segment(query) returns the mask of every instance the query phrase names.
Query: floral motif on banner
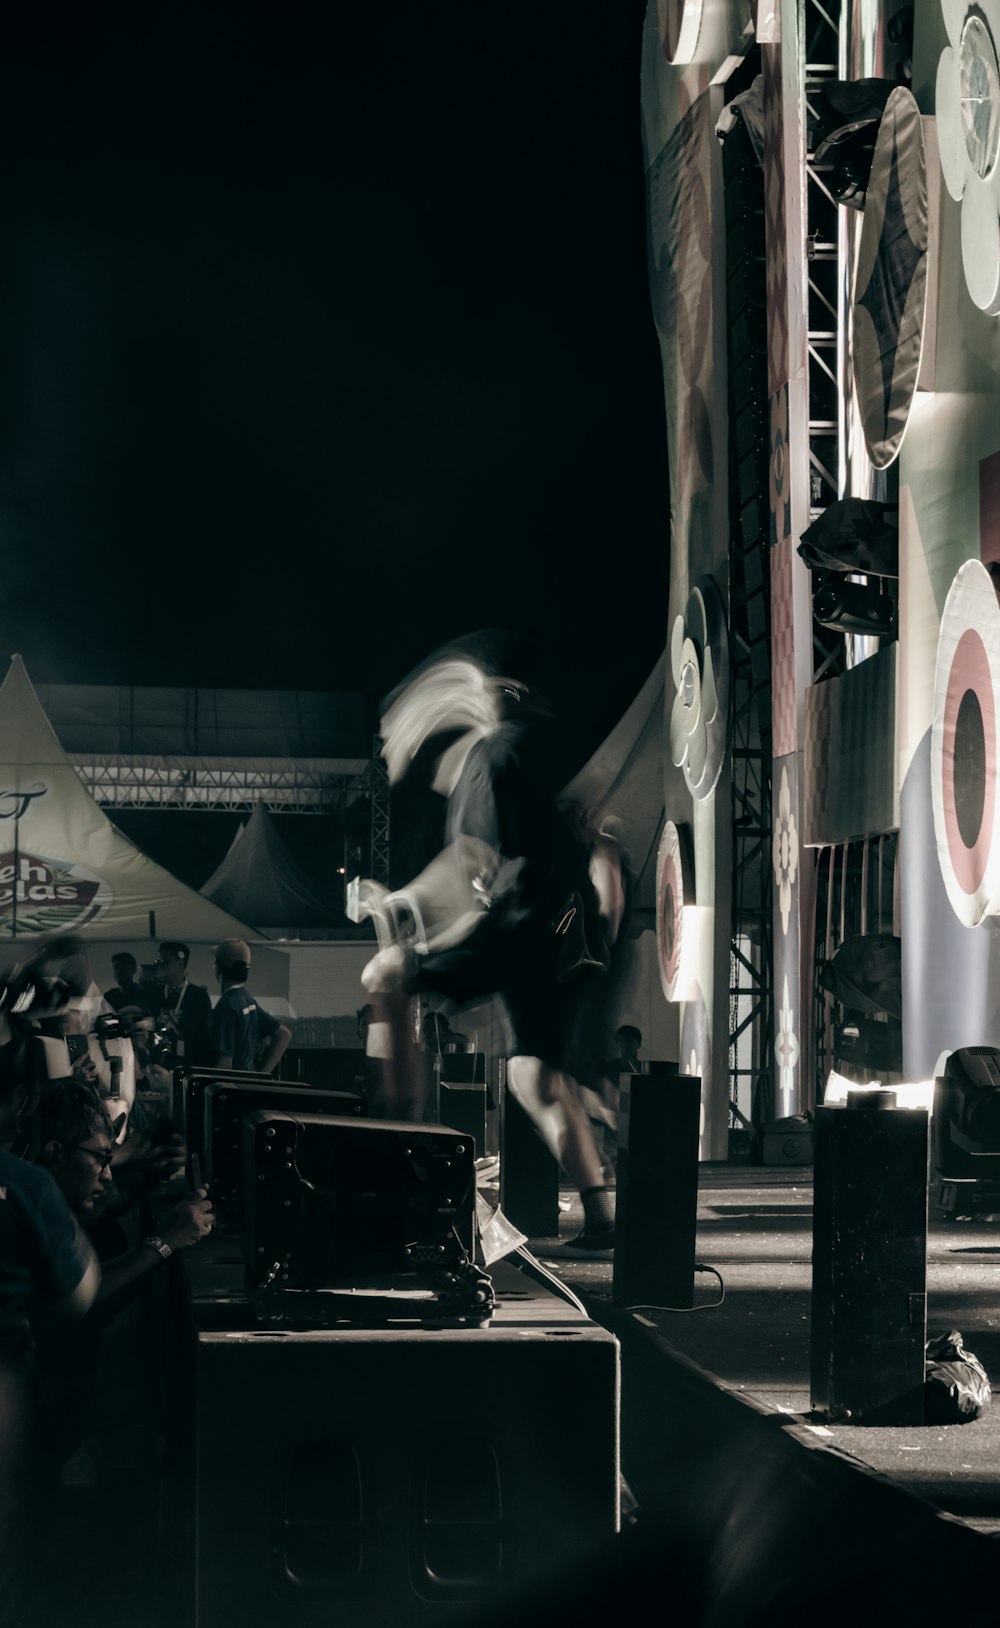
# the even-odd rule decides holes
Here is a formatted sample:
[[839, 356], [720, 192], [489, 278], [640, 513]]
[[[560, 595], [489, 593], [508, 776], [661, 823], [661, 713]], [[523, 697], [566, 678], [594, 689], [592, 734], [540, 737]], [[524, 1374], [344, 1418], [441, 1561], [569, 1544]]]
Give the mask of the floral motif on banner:
[[783, 932], [787, 937], [792, 904], [793, 889], [797, 879], [799, 855], [799, 842], [788, 779], [787, 766], [782, 765], [777, 817], [775, 821], [773, 841], [773, 866]]
[[1000, 36], [1000, 0], [979, 0], [975, 5], [963, 0], [942, 0], [942, 13], [949, 40], [940, 57], [937, 71], [935, 104], [940, 166], [949, 194], [961, 204], [962, 259], [967, 287], [974, 304], [989, 314], [1000, 314], [1000, 74], [996, 43]]
[[771, 399], [770, 423], [769, 498], [771, 519], [770, 540], [772, 546], [789, 535], [791, 528], [791, 508], [790, 504], [791, 474], [788, 441], [788, 387], [786, 383]]
[[790, 1002], [788, 978], [786, 974], [783, 980], [781, 1007], [778, 1016], [778, 1030], [776, 1038], [775, 1050], [779, 1073], [779, 1100], [782, 1113], [786, 1112], [794, 1090], [796, 1069], [799, 1061], [800, 1051], [799, 1041], [794, 1031], [794, 1014]]

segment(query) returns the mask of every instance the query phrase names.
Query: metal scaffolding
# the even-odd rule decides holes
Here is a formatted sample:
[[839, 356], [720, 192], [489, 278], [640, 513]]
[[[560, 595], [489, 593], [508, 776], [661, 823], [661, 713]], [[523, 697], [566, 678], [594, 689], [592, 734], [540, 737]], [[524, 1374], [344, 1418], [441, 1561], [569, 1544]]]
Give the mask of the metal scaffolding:
[[274, 812], [340, 815], [359, 796], [368, 794], [370, 765], [353, 760], [239, 759], [80, 753], [68, 755], [84, 785], [100, 806], [108, 809], [249, 812], [262, 800]]
[[381, 737], [375, 736], [373, 742], [371, 761], [368, 765], [366, 787], [370, 800], [370, 878], [386, 886], [390, 885], [390, 791], [387, 770], [381, 751], [382, 745]]
[[771, 758], [772, 752], [770, 639], [767, 350], [764, 257], [764, 191], [762, 171], [739, 124], [726, 137], [723, 150], [727, 244], [732, 532], [730, 598], [730, 684], [732, 696], [732, 907], [729, 1000], [729, 1085], [731, 1130], [772, 1117], [772, 1049]]

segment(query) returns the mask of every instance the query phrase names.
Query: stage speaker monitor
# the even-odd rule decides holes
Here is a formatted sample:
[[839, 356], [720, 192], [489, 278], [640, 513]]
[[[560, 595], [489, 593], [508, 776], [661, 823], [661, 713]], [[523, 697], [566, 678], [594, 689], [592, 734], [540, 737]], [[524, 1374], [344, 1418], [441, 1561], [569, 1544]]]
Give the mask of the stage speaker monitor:
[[245, 1255], [250, 1292], [272, 1286], [288, 1293], [346, 1286], [460, 1264], [471, 1251], [476, 1194], [474, 1145], [471, 1138], [443, 1126], [275, 1111], [252, 1112], [243, 1119]]
[[250, 1071], [222, 1070], [211, 1068], [197, 1068], [189, 1064], [174, 1068], [172, 1079], [172, 1119], [176, 1128], [185, 1138], [189, 1151], [203, 1157], [203, 1095], [206, 1085], [213, 1081], [254, 1081], [275, 1083], [271, 1075]]
[[559, 1195], [560, 1167], [539, 1134], [529, 1116], [515, 1099], [506, 1081], [506, 1065], [500, 1064], [500, 1201], [502, 1210], [511, 1223], [530, 1238], [557, 1237], [559, 1229]]
[[924, 1349], [926, 1334], [926, 1257], [928, 1185], [928, 1112], [878, 1105], [892, 1093], [870, 1093], [862, 1106], [829, 1106], [816, 1109], [811, 1357], [811, 1403], [825, 1418], [873, 1424], [912, 1425], [924, 1422]]
[[617, 1167], [616, 1235], [612, 1288], [613, 1302], [624, 1306], [644, 1304], [688, 1308], [694, 1305], [695, 1257], [701, 1093], [701, 1078], [678, 1073], [675, 1063], [651, 1062], [646, 1073], [623, 1076], [620, 1087]]
[[243, 1202], [242, 1123], [247, 1114], [269, 1108], [292, 1113], [315, 1113], [345, 1117], [360, 1117], [363, 1110], [362, 1098], [350, 1093], [318, 1089], [309, 1085], [285, 1086], [272, 1080], [212, 1080], [204, 1085], [202, 1138], [205, 1177], [210, 1184], [210, 1195], [216, 1210], [224, 1216], [240, 1209]]
[[437, 1084], [436, 1118], [439, 1122], [474, 1138], [476, 1157], [484, 1157], [486, 1152], [488, 1095], [485, 1074], [485, 1055], [480, 1052], [458, 1053], [444, 1052], [440, 1061], [441, 1072]]
[[283, 1054], [280, 1067], [282, 1077], [280, 1083], [291, 1086], [306, 1084], [320, 1089], [347, 1092], [366, 1100], [370, 1086], [370, 1080], [365, 1051], [358, 1047], [330, 1048], [293, 1046]]

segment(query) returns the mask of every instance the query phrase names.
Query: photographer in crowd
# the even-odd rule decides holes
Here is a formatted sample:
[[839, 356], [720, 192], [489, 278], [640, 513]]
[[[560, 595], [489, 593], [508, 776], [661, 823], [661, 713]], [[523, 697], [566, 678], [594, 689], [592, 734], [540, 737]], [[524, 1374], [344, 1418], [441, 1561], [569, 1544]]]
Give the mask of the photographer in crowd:
[[157, 962], [158, 983], [148, 994], [156, 1016], [156, 1027], [170, 1043], [170, 1054], [160, 1059], [168, 1068], [181, 1063], [202, 1067], [210, 1065], [212, 1004], [207, 987], [190, 983], [188, 976], [190, 953], [189, 945], [176, 941], [165, 941], [160, 944]]
[[[55, 945], [0, 978], [0, 1597], [14, 1614], [20, 1597], [27, 1526], [27, 1490], [31, 1459], [30, 1436], [37, 1357], [31, 1323], [32, 1309], [44, 1305], [54, 1326], [66, 1332], [68, 1323], [85, 1315], [97, 1293], [101, 1276], [94, 1253], [50, 1174], [9, 1151], [16, 1135], [16, 1118], [23, 1099], [31, 1032], [26, 1015], [37, 999], [42, 1006], [57, 975], [52, 969], [76, 954], [75, 941], [64, 957]], [[55, 994], [61, 1000], [72, 983], [72, 976]]]
[[[47, 1320], [37, 1327], [40, 1380], [39, 1426], [51, 1466], [63, 1463], [79, 1447], [94, 1390], [102, 1329], [127, 1306], [174, 1252], [191, 1247], [212, 1231], [213, 1212], [204, 1187], [176, 1203], [158, 1230], [130, 1247], [123, 1232], [104, 1215], [92, 1229], [92, 1239], [102, 1267], [101, 1285], [89, 1315], [69, 1340]], [[114, 1128], [97, 1093], [83, 1081], [64, 1079], [44, 1085], [27, 1131], [30, 1156], [50, 1173], [71, 1211], [84, 1228], [88, 1228], [111, 1181], [111, 1166], [115, 1151]]]

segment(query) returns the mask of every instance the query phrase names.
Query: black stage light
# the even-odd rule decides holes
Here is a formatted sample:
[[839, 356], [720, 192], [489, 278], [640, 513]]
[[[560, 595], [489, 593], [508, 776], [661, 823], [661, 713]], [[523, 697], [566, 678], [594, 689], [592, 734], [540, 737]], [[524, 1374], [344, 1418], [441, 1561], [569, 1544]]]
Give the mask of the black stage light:
[[858, 581], [847, 575], [828, 575], [814, 589], [814, 616], [820, 624], [836, 631], [874, 636], [885, 636], [891, 633], [895, 620], [895, 602], [891, 595], [885, 592], [880, 582]]
[[932, 1164], [938, 1182], [938, 1205], [948, 1213], [1000, 1207], [1000, 1051], [990, 1047], [969, 1047], [957, 1050], [948, 1057], [943, 1074], [935, 1080], [934, 1109], [932, 1119]]

